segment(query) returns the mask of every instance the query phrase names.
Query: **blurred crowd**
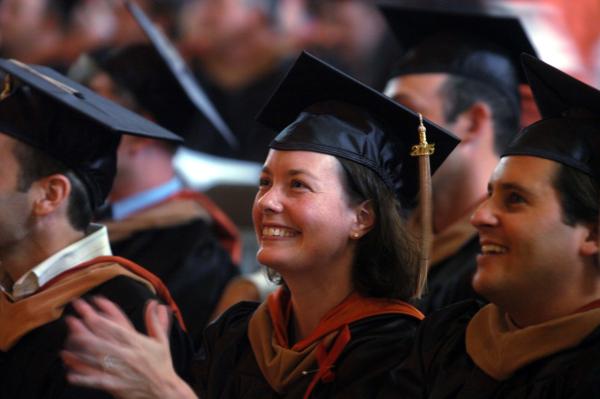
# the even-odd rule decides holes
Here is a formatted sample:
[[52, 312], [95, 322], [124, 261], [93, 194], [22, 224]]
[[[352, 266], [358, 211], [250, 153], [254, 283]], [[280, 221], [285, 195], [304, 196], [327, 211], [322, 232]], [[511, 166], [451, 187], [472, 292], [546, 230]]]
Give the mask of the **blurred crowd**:
[[[64, 390], [103, 389], [118, 398], [137, 398], [135, 389], [179, 387], [193, 397], [192, 388], [203, 397], [239, 397], [238, 391], [261, 397], [370, 397], [375, 388], [395, 398], [401, 390], [456, 392], [457, 380], [468, 390], [495, 389], [503, 399], [510, 388], [521, 398], [523, 386], [542, 397], [568, 389], [595, 390], [577, 397], [597, 397], [597, 354], [600, 343], [600, 276], [598, 269], [598, 101], [600, 81], [600, 0], [152, 0], [0, 0], [0, 179], [0, 212], [0, 319], [0, 367], [0, 397], [40, 397]], [[224, 164], [235, 164], [233, 174], [250, 176], [243, 183], [203, 186], [193, 177], [224, 173]], [[448, 370], [412, 377], [432, 352]], [[450, 312], [435, 312], [457, 302], [461, 315]], [[467, 303], [463, 299], [489, 300], [487, 307]], [[411, 146], [417, 125], [421, 144]], [[73, 390], [68, 397], [91, 397]], [[204, 164], [180, 161], [186, 156]], [[22, 375], [33, 364], [37, 371]]]
[[[300, 50], [306, 49], [375, 88], [382, 89], [391, 64], [401, 53], [374, 1], [356, 0], [135, 0], [138, 4], [175, 44], [240, 142], [241, 149], [233, 150], [217, 141], [200, 137], [189, 139], [188, 146], [211, 154], [261, 162], [272, 134], [254, 123], [254, 117]], [[0, 56], [38, 64], [50, 65], [63, 72], [83, 53], [147, 40], [121, 0], [0, 0]], [[594, 0], [581, 0], [575, 3], [564, 0], [472, 0], [473, 5], [494, 8], [510, 8], [520, 16], [538, 51], [541, 58], [593, 85], [600, 84], [600, 3]], [[438, 0], [427, 0], [432, 3], [444, 3]]]

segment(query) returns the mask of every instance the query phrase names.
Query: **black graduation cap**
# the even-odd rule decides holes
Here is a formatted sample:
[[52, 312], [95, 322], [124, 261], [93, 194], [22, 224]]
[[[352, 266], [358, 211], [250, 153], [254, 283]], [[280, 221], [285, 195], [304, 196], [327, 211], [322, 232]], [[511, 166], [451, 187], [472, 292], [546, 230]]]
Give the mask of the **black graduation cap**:
[[15, 60], [0, 59], [0, 69], [6, 73], [4, 89], [0, 98], [0, 133], [6, 134], [41, 150], [73, 170], [81, 179], [88, 191], [93, 209], [102, 204], [111, 188], [116, 168], [116, 150], [122, 134], [129, 134], [177, 142], [182, 141], [180, 137], [142, 117], [100, 96], [49, 68], [41, 66], [30, 66]]
[[[279, 150], [294, 150], [318, 152], [341, 157], [372, 169], [406, 205], [411, 204], [419, 189], [418, 178], [418, 159], [410, 155], [412, 145], [418, 143], [419, 115], [313, 56], [303, 52], [259, 115], [258, 120], [269, 127], [280, 132], [269, 146]], [[431, 172], [435, 171], [458, 142], [455, 136], [429, 121], [424, 119], [428, 141], [435, 144], [435, 152], [431, 157]]]
[[577, 169], [600, 180], [600, 158], [598, 154], [600, 150], [600, 91], [530, 55], [522, 54], [523, 66], [531, 87], [534, 98], [543, 119], [523, 129], [501, 156], [516, 155], [529, 155], [553, 160]]
[[162, 58], [151, 44], [140, 43], [113, 50], [95, 59], [97, 70], [106, 72], [119, 88], [128, 94], [140, 109], [133, 109], [138, 112], [144, 111], [150, 113], [153, 120], [160, 125], [185, 137], [190, 134], [189, 127], [190, 116], [199, 111], [183, 91], [176, 78], [171, 72]]
[[518, 83], [526, 83], [525, 77], [519, 67], [519, 57], [522, 52], [536, 53], [521, 23], [518, 18], [472, 5], [464, 6], [459, 2], [452, 5], [424, 7], [412, 2], [397, 3], [381, 2], [379, 6], [398, 40], [408, 52], [393, 69], [391, 77], [415, 73], [446, 73], [473, 79], [495, 89], [506, 98], [518, 113], [520, 109]]
[[[181, 91], [181, 95], [186, 97], [196, 108], [201, 114], [205, 116], [217, 131], [233, 149], [238, 149], [239, 145], [237, 139], [211, 102], [175, 48], [159, 30], [154, 25], [144, 13], [133, 1], [125, 0], [125, 5], [138, 23], [160, 56], [160, 63], [168, 69], [176, 85]], [[145, 68], [147, 69], [154, 66], [148, 64]]]

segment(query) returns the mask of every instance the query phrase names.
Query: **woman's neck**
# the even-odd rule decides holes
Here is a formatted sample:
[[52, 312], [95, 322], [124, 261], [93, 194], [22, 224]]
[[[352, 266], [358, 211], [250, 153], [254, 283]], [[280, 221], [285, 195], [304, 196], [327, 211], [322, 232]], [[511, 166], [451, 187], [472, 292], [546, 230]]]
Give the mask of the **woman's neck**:
[[323, 317], [332, 309], [344, 300], [353, 291], [350, 278], [344, 279], [329, 279], [321, 277], [319, 280], [312, 279], [306, 280], [306, 284], [295, 280], [286, 282], [291, 293], [293, 330], [296, 341], [300, 341], [310, 335], [316, 328]]

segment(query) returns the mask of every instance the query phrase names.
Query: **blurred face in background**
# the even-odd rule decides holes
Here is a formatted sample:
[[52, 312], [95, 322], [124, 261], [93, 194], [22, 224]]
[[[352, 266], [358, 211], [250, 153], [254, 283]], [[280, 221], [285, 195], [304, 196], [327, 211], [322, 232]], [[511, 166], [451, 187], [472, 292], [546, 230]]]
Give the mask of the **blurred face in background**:
[[32, 40], [36, 40], [36, 36], [40, 29], [40, 27], [43, 23], [47, 0], [0, 0], [0, 48], [6, 49], [10, 49], [25, 45], [28, 46]]
[[198, 56], [217, 57], [233, 62], [246, 59], [253, 49], [250, 45], [266, 27], [266, 22], [261, 10], [248, 4], [242, 0], [205, 0], [190, 3], [182, 14], [182, 32], [186, 48], [191, 49], [196, 52]]
[[373, 4], [368, 1], [358, 0], [348, 0], [344, 1], [332, 0], [325, 0], [317, 3], [314, 22], [314, 45], [330, 49], [343, 59], [347, 61], [357, 60], [362, 56], [370, 53], [377, 44], [385, 31], [385, 22], [382, 15]]
[[199, 63], [204, 73], [218, 86], [225, 89], [237, 90], [270, 73], [278, 67], [284, 54], [280, 32], [276, 31], [264, 9], [244, 0], [204, 0], [188, 4], [182, 11], [180, 47], [184, 56]]

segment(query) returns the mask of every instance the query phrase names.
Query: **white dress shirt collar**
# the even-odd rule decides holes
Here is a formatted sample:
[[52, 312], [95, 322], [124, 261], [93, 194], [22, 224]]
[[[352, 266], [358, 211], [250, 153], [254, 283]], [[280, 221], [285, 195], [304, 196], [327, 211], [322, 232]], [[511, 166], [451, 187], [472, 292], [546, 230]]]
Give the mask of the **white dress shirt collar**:
[[80, 240], [66, 247], [48, 258], [30, 270], [18, 279], [12, 286], [12, 290], [8, 291], [3, 284], [4, 291], [8, 293], [13, 300], [19, 300], [28, 296], [34, 293], [55, 277], [76, 266], [99, 256], [108, 256], [112, 255], [106, 227], [98, 224], [92, 224], [88, 230], [86, 236]]

